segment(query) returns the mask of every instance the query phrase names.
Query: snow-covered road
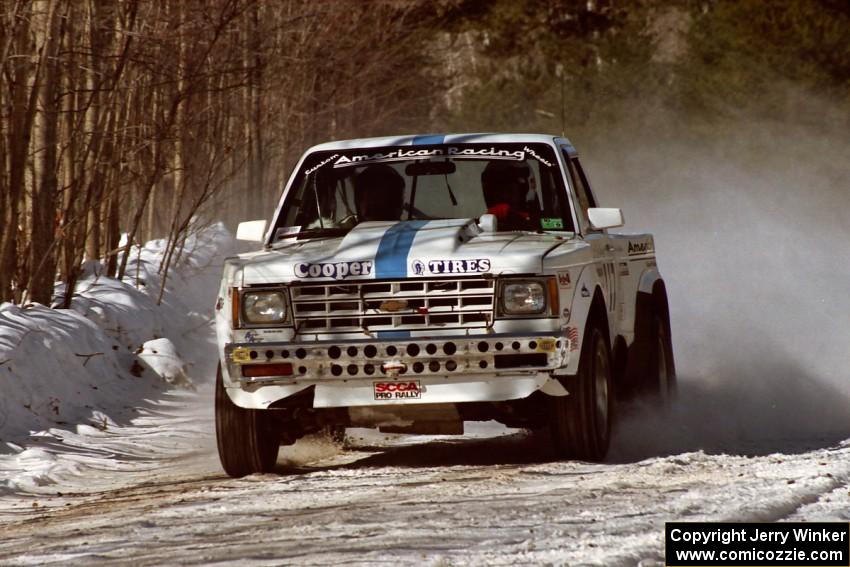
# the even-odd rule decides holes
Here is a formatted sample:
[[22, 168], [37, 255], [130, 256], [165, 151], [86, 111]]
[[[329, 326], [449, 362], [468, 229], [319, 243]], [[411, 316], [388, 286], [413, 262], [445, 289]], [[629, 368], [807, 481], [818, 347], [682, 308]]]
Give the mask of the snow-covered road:
[[64, 437], [66, 446], [79, 442], [79, 466], [72, 475], [29, 496], [9, 495], [0, 498], [0, 563], [17, 565], [61, 563], [204, 564], [232, 561], [255, 565], [302, 564], [415, 564], [448, 565], [481, 564], [662, 565], [664, 523], [670, 520], [750, 520], [819, 519], [850, 520], [850, 441], [799, 440], [785, 452], [751, 455], [694, 451], [634, 460], [621, 457], [629, 452], [620, 445], [609, 463], [547, 462], [541, 441], [488, 424], [472, 425], [466, 438], [436, 437], [423, 440], [349, 429], [349, 444], [344, 450], [319, 437], [282, 450], [277, 472], [234, 480], [222, 475], [215, 455], [208, 390], [193, 394], [171, 394], [136, 420], [136, 425], [103, 439], [99, 451], [124, 454], [100, 468], [90, 440]]

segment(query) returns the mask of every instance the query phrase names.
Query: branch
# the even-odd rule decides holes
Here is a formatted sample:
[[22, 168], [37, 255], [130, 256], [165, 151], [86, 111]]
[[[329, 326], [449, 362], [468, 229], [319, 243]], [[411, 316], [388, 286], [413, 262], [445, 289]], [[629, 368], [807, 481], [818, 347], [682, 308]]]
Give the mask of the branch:
[[83, 358], [85, 358], [85, 361], [83, 362], [83, 366], [86, 366], [90, 359], [96, 356], [102, 355], [105, 353], [101, 352], [94, 352], [96, 353], [87, 354], [83, 354], [75, 353], [75, 356]]

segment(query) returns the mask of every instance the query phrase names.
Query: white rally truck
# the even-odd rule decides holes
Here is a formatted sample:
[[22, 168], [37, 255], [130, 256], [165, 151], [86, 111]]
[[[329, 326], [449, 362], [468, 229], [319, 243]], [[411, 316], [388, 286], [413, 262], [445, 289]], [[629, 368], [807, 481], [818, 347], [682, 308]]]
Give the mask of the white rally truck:
[[227, 258], [215, 308], [220, 361], [215, 401], [218, 448], [223, 468], [231, 477], [272, 470], [281, 445], [288, 445], [309, 432], [371, 426], [390, 433], [462, 434], [464, 421], [495, 420], [510, 426], [547, 432], [554, 452], [561, 457], [601, 461], [609, 446], [615, 400], [642, 394], [664, 401], [673, 392], [675, 375], [665, 286], [656, 264], [651, 234], [611, 234], [607, 230], [624, 225], [621, 210], [599, 207], [572, 143], [561, 137], [519, 134], [462, 134], [373, 138], [319, 144], [305, 153], [288, 181], [270, 224], [258, 220], [240, 225], [236, 238], [262, 243], [258, 251]]

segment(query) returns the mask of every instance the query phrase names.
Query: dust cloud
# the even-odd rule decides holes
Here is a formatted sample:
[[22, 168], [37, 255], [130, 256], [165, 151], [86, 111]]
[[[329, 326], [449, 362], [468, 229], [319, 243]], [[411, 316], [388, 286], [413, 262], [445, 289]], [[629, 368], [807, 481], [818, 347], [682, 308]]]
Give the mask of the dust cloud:
[[627, 220], [623, 232], [649, 231], [655, 234], [659, 266], [667, 284], [671, 308], [673, 341], [679, 379], [679, 399], [667, 416], [637, 407], [623, 409], [612, 456], [613, 460], [697, 450], [753, 454], [825, 446], [850, 436], [850, 202], [850, 136], [839, 127], [762, 124], [741, 122], [718, 134], [653, 137], [652, 130], [641, 130], [640, 137], [619, 137], [616, 143], [598, 144], [583, 157], [602, 206], [621, 206]]

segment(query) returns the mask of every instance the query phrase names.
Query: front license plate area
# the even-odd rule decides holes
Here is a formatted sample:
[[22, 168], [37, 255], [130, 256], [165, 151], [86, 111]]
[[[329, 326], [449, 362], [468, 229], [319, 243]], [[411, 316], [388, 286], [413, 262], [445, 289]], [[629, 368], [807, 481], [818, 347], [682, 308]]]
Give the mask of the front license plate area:
[[393, 400], [420, 399], [422, 392], [420, 381], [416, 380], [400, 380], [396, 381], [387, 381], [373, 382], [374, 399], [384, 401]]

